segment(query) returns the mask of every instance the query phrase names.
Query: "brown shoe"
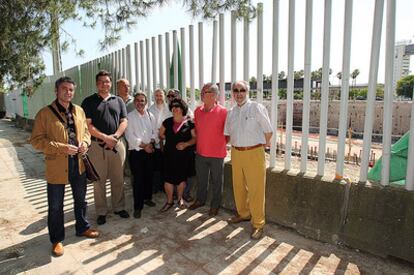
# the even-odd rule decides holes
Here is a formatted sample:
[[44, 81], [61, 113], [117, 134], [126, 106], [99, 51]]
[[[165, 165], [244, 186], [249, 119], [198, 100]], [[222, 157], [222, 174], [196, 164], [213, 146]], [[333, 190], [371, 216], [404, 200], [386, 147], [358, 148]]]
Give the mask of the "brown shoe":
[[262, 238], [263, 232], [263, 228], [253, 228], [252, 234], [251, 235], [251, 239], [256, 240], [258, 240]]
[[248, 217], [244, 218], [239, 215], [235, 215], [237, 216], [234, 216], [228, 219], [228, 222], [231, 223], [235, 224], [238, 223], [246, 221], [250, 221], [251, 217]]
[[52, 254], [57, 257], [62, 256], [64, 254], [64, 250], [62, 242], [57, 242], [52, 245]]
[[187, 209], [194, 210], [205, 205], [203, 204], [205, 203], [201, 203], [201, 202], [197, 200]]
[[210, 208], [209, 212], [209, 216], [212, 217], [216, 216], [218, 214], [219, 208]]
[[87, 229], [86, 231], [81, 234], [81, 236], [83, 236], [89, 238], [95, 238], [99, 237], [100, 233], [99, 231], [92, 229]]

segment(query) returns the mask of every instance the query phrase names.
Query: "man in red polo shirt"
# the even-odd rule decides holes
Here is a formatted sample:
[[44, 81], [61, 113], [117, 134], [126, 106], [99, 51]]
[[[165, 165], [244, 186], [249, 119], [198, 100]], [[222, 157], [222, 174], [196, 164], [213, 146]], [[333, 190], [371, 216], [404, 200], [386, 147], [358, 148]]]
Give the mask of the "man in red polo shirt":
[[198, 184], [197, 191], [197, 200], [188, 208], [192, 210], [196, 209], [206, 203], [209, 178], [212, 185], [212, 193], [210, 207], [209, 216], [213, 216], [217, 215], [221, 203], [221, 199], [223, 180], [223, 171], [224, 159], [226, 155], [226, 139], [224, 135], [224, 129], [227, 113], [227, 109], [218, 104], [217, 101], [219, 90], [216, 84], [208, 83], [203, 86], [201, 93], [201, 97], [203, 105], [197, 107], [194, 113], [194, 119], [197, 136], [196, 172]]

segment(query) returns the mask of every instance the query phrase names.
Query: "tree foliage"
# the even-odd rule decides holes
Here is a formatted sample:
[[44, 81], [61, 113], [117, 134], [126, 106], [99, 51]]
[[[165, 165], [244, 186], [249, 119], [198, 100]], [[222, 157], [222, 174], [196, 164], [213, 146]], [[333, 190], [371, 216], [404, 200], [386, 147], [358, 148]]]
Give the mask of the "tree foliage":
[[[15, 84], [24, 85], [28, 82], [32, 82], [35, 86], [41, 82], [45, 66], [41, 57], [42, 50], [51, 50], [52, 45], [58, 42], [59, 50], [65, 50], [72, 46], [79, 55], [84, 51], [76, 48], [76, 42], [70, 31], [63, 28], [65, 22], [72, 20], [83, 22], [84, 27], [94, 28], [103, 27], [102, 36], [99, 43], [102, 50], [112, 46], [121, 40], [121, 31], [130, 29], [137, 24], [139, 19], [147, 16], [156, 8], [177, 0], [58, 0], [54, 1], [42, 0], [0, 0], [0, 56], [0, 82], [6, 82], [10, 85]], [[206, 19], [215, 18], [218, 14], [227, 10], [235, 10], [238, 17], [254, 18], [255, 10], [250, 0], [181, 0], [182, 5], [194, 16], [201, 16]]]
[[397, 82], [396, 92], [398, 96], [403, 96], [408, 98], [412, 98], [413, 94], [414, 82], [414, 75], [409, 75], [401, 79]]

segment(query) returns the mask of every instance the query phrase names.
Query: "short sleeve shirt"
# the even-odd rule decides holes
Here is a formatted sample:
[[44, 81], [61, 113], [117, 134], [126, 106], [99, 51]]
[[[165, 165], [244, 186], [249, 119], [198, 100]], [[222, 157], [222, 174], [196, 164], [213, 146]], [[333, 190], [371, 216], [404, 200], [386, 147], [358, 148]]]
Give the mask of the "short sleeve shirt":
[[100, 96], [96, 93], [84, 99], [81, 105], [85, 112], [87, 119], [91, 119], [94, 126], [96, 128], [101, 132], [108, 135], [114, 134], [117, 130], [120, 124], [120, 120], [127, 117], [127, 112], [125, 104], [121, 98], [116, 96], [111, 95], [110, 97], [105, 100]]

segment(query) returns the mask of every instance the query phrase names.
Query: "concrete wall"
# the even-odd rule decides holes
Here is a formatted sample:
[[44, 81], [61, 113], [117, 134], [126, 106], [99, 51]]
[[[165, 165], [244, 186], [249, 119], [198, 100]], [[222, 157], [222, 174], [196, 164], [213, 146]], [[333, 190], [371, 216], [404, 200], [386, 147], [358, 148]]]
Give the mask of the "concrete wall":
[[[402, 135], [409, 131], [411, 111], [411, 101], [394, 101], [393, 106], [393, 113], [392, 134], [401, 136]], [[349, 101], [348, 114], [348, 120], [354, 132], [361, 137], [364, 127], [366, 101], [360, 100], [356, 101]], [[328, 126], [330, 134], [337, 134], [337, 130], [339, 123], [340, 101], [334, 100], [329, 102], [328, 111]], [[373, 133], [382, 135], [383, 127], [383, 101], [376, 101], [375, 106], [375, 111]], [[311, 101], [310, 112], [310, 126], [312, 132], [317, 132], [319, 127], [320, 113], [320, 101]], [[302, 115], [303, 105], [302, 101], [295, 100], [293, 108], [293, 124], [296, 126], [302, 126]], [[278, 115], [279, 125], [281, 124], [285, 125], [286, 117], [286, 100], [281, 100], [278, 109]], [[265, 102], [269, 112], [270, 113], [270, 102]]]
[[[381, 256], [393, 256], [414, 263], [414, 192], [409, 192], [405, 190], [391, 187], [369, 187], [355, 183], [345, 184], [324, 181], [318, 178], [310, 178], [267, 170], [266, 199], [266, 216], [267, 222], [271, 222], [292, 228], [302, 235], [318, 240], [335, 244], [342, 244]], [[235, 209], [234, 203], [231, 176], [231, 164], [227, 163], [225, 167], [225, 180], [222, 206], [229, 209]]]

